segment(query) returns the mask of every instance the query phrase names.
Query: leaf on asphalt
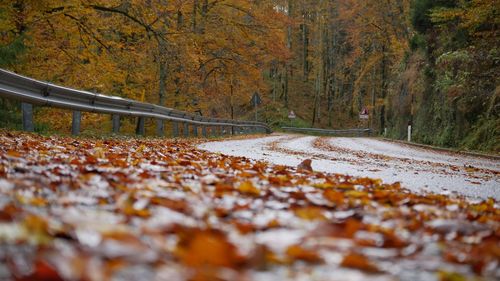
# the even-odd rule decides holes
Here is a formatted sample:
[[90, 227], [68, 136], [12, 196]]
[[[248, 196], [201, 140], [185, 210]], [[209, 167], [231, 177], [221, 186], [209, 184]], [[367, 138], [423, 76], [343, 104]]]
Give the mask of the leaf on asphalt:
[[240, 266], [245, 262], [245, 258], [237, 253], [236, 247], [227, 241], [226, 237], [221, 232], [213, 230], [190, 230], [189, 232], [185, 232], [180, 235], [180, 240], [177, 245], [176, 254], [182, 263], [188, 266], [195, 267], [212, 266], [229, 267], [234, 268]]
[[348, 253], [343, 259], [341, 263], [341, 266], [350, 268], [359, 269], [365, 271], [374, 273], [379, 272], [379, 269], [373, 264], [364, 256], [360, 254], [354, 253]]
[[319, 263], [323, 261], [323, 260], [319, 254], [315, 251], [306, 249], [299, 245], [293, 245], [289, 247], [288, 247], [286, 251], [286, 255], [291, 259], [294, 261], [298, 261], [298, 260], [307, 262], [312, 263]]
[[340, 205], [344, 203], [344, 198], [345, 200], [344, 193], [329, 189], [324, 192], [323, 195], [326, 199], [338, 205]]
[[313, 172], [313, 169], [311, 165], [312, 164], [312, 160], [311, 159], [307, 159], [303, 161], [297, 166], [297, 171], [300, 171]]
[[260, 194], [260, 190], [254, 186], [254, 184], [250, 181], [245, 181], [238, 186], [238, 191], [243, 194], [246, 194], [254, 196], [259, 196]]

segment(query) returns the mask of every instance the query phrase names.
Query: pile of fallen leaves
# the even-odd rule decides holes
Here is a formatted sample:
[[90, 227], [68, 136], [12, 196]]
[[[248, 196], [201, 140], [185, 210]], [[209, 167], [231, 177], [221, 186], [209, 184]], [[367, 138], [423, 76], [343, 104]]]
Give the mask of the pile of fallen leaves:
[[195, 149], [193, 142], [182, 140], [115, 139], [81, 139], [57, 136], [47, 137], [31, 134], [0, 131], [0, 280], [412, 280], [498, 280], [500, 276], [500, 212], [497, 203], [492, 200], [473, 202], [436, 195], [415, 195], [395, 184], [384, 184], [377, 180], [314, 172], [304, 169], [270, 165], [253, 160], [208, 153]]

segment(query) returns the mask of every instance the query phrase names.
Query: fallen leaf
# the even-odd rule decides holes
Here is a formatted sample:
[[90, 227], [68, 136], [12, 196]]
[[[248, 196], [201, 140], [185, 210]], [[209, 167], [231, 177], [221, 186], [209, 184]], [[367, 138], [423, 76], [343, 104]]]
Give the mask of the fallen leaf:
[[221, 232], [214, 230], [191, 230], [181, 235], [181, 239], [178, 244], [176, 252], [182, 263], [191, 267], [212, 266], [230, 267], [234, 268], [242, 265], [245, 259], [237, 253], [236, 247], [227, 241], [226, 237]]
[[241, 193], [255, 196], [259, 196], [260, 194], [260, 190], [255, 187], [253, 183], [249, 181], [244, 181], [246, 182], [242, 182], [238, 187], [238, 191]]
[[288, 247], [286, 251], [286, 255], [291, 259], [294, 261], [299, 260], [311, 263], [318, 263], [323, 262], [323, 260], [319, 254], [315, 251], [306, 249], [299, 245], [293, 245], [289, 247]]
[[358, 269], [369, 272], [374, 273], [379, 272], [379, 269], [373, 264], [364, 256], [360, 254], [354, 253], [348, 253], [344, 258], [341, 263], [341, 266], [345, 267]]
[[304, 171], [313, 172], [312, 165], [311, 167], [312, 161], [311, 159], [307, 159], [303, 161], [297, 166], [297, 171]]

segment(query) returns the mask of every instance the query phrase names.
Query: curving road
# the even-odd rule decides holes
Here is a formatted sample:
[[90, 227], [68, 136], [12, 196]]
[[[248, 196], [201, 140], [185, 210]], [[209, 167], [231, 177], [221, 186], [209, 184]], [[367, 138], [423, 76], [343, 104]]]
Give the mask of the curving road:
[[259, 160], [263, 160], [273, 164], [296, 166], [303, 160], [308, 158], [313, 160], [312, 166], [315, 171], [379, 178], [388, 183], [399, 182], [405, 187], [415, 192], [432, 192], [442, 194], [464, 196], [472, 200], [493, 198], [500, 202], [500, 161], [491, 159], [422, 148], [370, 138], [345, 138], [323, 137], [283, 134], [275, 134], [271, 136], [252, 139], [220, 141], [200, 144], [199, 148], [209, 151], [235, 156], [242, 156]]

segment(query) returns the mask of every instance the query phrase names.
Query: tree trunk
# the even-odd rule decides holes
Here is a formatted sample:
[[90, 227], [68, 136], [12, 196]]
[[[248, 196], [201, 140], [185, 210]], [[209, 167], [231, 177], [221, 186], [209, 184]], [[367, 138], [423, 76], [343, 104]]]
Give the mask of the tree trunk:
[[302, 53], [302, 59], [303, 73], [304, 81], [308, 82], [308, 39], [308, 32], [307, 19], [307, 15], [305, 11], [303, 9], [302, 16], [303, 14], [302, 34], [302, 42], [303, 46], [301, 47], [303, 48]]
[[200, 33], [202, 33], [202, 35], [205, 31], [207, 17], [208, 11], [208, 0], [203, 0], [201, 12], [201, 17], [202, 19], [200, 29]]
[[167, 68], [166, 62], [163, 61], [163, 59], [160, 59], [159, 68], [159, 105], [161, 106], [165, 106], [166, 94], [166, 85], [168, 66]]
[[233, 83], [233, 79], [231, 76], [230, 93], [230, 109], [231, 119], [234, 120], [234, 111], [233, 98], [234, 90]]
[[283, 95], [284, 95], [285, 107], [288, 108], [289, 106], [289, 67], [288, 62], [285, 67], [284, 87], [283, 90], [284, 90]]
[[193, 26], [191, 27], [193, 28], [193, 32], [197, 32], [197, 16], [198, 4], [198, 0], [194, 0], [193, 3], [193, 13], [192, 22]]
[[[382, 51], [383, 55], [381, 65], [381, 80], [382, 84], [381, 91], [381, 98], [386, 98], [388, 82], [387, 79], [387, 64], [386, 49], [385, 45], [382, 45]], [[380, 122], [379, 131], [382, 132], [384, 128], [384, 121], [385, 123], [384, 116], [384, 107], [381, 108], [380, 117]]]
[[376, 109], [376, 90], [374, 85], [376, 85], [375, 81], [376, 77], [376, 71], [375, 67], [372, 71], [371, 79], [372, 83], [371, 90], [371, 103], [372, 109], [370, 113], [371, 114], [370, 119], [370, 128], [372, 128], [373, 130], [375, 118], [376, 114], [375, 115]]
[[[292, 48], [292, 26], [289, 24], [287, 28], [287, 47], [290, 51]], [[289, 18], [292, 18], [292, 4], [293, 0], [288, 0], [288, 10], [287, 14]]]
[[[283, 95], [284, 97], [285, 107], [288, 108], [289, 106], [289, 83], [290, 67], [289, 62], [286, 62], [285, 65], [284, 89], [284, 91]], [[287, 36], [286, 40], [287, 44], [287, 47], [290, 51], [292, 48], [292, 26], [288, 24], [287, 31]], [[288, 0], [288, 9], [287, 14], [289, 18], [292, 18], [292, 0]]]
[[184, 22], [182, 11], [179, 10], [177, 13], [177, 30], [180, 30], [183, 26], [183, 20]]

